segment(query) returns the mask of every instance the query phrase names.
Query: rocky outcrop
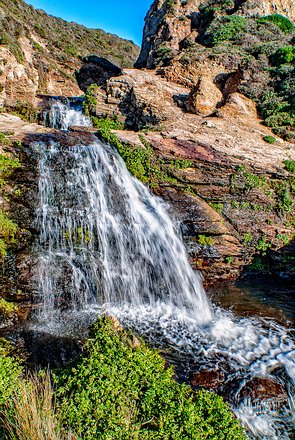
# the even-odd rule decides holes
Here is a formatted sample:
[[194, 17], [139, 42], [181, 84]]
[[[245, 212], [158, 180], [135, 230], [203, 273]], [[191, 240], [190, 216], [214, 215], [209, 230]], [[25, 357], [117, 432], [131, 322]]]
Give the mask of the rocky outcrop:
[[281, 14], [288, 17], [295, 22], [295, 3], [291, 0], [277, 0], [273, 1], [265, 0], [247, 0], [242, 2], [241, 9], [241, 13], [245, 15], [265, 15], [277, 13], [277, 14]]
[[[202, 24], [200, 20], [200, 12], [199, 7], [209, 3], [220, 6], [220, 2], [205, 2], [202, 0], [155, 0], [150, 9], [145, 19], [145, 25], [143, 33], [143, 43], [140, 55], [135, 65], [138, 68], [154, 68], [158, 63], [160, 58], [164, 56], [168, 59], [172, 58], [188, 44], [195, 42], [199, 33], [202, 29]], [[228, 10], [229, 14], [238, 14], [246, 16], [261, 16], [275, 13], [282, 14], [295, 21], [295, 6], [292, 0], [276, 0], [271, 2], [267, 0], [236, 0], [229, 3]]]
[[79, 85], [80, 89], [86, 92], [88, 87], [92, 84], [104, 85], [107, 79], [121, 74], [121, 69], [117, 66], [110, 62], [104, 58], [99, 57], [95, 56], [89, 56], [84, 59], [84, 63], [80, 70], [76, 71], [76, 78]]

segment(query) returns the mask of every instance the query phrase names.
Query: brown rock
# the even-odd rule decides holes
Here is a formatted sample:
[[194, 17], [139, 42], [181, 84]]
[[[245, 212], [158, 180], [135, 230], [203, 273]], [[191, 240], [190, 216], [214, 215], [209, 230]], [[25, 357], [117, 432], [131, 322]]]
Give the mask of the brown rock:
[[210, 390], [215, 390], [221, 387], [224, 379], [224, 373], [218, 370], [202, 370], [194, 374], [190, 382], [193, 387], [200, 388], [204, 388]]
[[250, 119], [252, 118], [257, 119], [257, 112], [255, 103], [251, 100], [245, 96], [241, 94], [236, 92], [229, 95], [227, 100], [224, 106], [223, 106], [218, 110], [217, 115], [224, 118], [243, 118]]
[[192, 113], [204, 116], [208, 116], [216, 110], [217, 106], [221, 104], [223, 100], [223, 96], [221, 92], [213, 82], [211, 78], [203, 76], [200, 79], [198, 83], [192, 90], [188, 96], [186, 100], [186, 110]]
[[288, 401], [288, 395], [284, 387], [280, 384], [271, 379], [265, 378], [253, 378], [252, 380], [248, 381], [239, 393], [242, 398], [249, 398], [252, 400], [267, 400], [271, 399], [273, 401]]

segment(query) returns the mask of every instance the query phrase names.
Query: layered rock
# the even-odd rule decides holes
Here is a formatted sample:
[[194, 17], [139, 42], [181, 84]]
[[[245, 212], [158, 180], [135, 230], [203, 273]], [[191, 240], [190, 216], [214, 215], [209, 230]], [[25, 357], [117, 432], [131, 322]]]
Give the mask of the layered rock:
[[115, 133], [121, 142], [138, 148], [153, 147], [153, 166], [159, 169], [152, 178], [152, 190], [169, 202], [177, 219], [182, 221], [182, 231], [194, 267], [202, 271], [207, 282], [234, 280], [245, 265], [250, 262], [253, 254], [261, 247], [278, 249], [284, 246], [284, 241], [292, 236], [293, 228], [289, 220], [294, 208], [294, 201], [285, 212], [280, 204], [284, 185], [291, 179], [285, 169], [284, 160], [294, 160], [295, 156], [293, 145], [279, 139], [271, 146], [264, 140], [265, 136], [272, 136], [270, 130], [262, 125], [257, 115], [255, 103], [234, 90], [226, 80], [223, 90], [219, 90], [209, 77], [205, 78], [218, 92], [208, 106], [208, 96], [197, 95], [200, 102], [194, 101], [195, 108], [191, 110], [192, 90], [173, 83], [151, 71], [133, 70], [124, 70], [121, 76], [109, 79], [106, 86], [96, 89], [97, 104], [96, 115], [100, 116], [117, 117], [132, 130], [145, 129], [143, 133], [122, 130]]

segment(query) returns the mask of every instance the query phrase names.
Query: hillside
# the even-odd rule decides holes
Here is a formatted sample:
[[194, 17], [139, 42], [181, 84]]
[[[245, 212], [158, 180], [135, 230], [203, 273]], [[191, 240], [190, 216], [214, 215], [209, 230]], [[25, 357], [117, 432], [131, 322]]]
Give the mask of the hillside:
[[100, 30], [89, 29], [81, 25], [51, 16], [26, 4], [23, 0], [0, 0], [0, 67], [1, 71], [0, 84], [0, 104], [7, 106], [15, 106], [18, 101], [34, 104], [35, 94], [42, 93], [56, 95], [80, 95], [81, 93], [73, 76], [76, 70], [83, 66], [83, 57], [91, 54], [104, 57], [120, 67], [132, 66], [139, 52], [139, 48], [131, 42]]

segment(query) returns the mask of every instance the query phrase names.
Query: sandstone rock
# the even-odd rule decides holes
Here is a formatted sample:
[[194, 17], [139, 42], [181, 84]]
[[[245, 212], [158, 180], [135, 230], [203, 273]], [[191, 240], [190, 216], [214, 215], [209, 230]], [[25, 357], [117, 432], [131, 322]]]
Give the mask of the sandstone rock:
[[198, 83], [192, 90], [188, 96], [186, 100], [186, 110], [191, 113], [198, 114], [204, 116], [208, 116], [213, 113], [216, 109], [223, 101], [223, 96], [221, 92], [209, 77], [201, 77]]
[[224, 118], [244, 118], [249, 119], [253, 118], [258, 119], [257, 113], [256, 106], [254, 102], [245, 96], [239, 93], [233, 93], [228, 96], [226, 103], [218, 110], [217, 115]]

